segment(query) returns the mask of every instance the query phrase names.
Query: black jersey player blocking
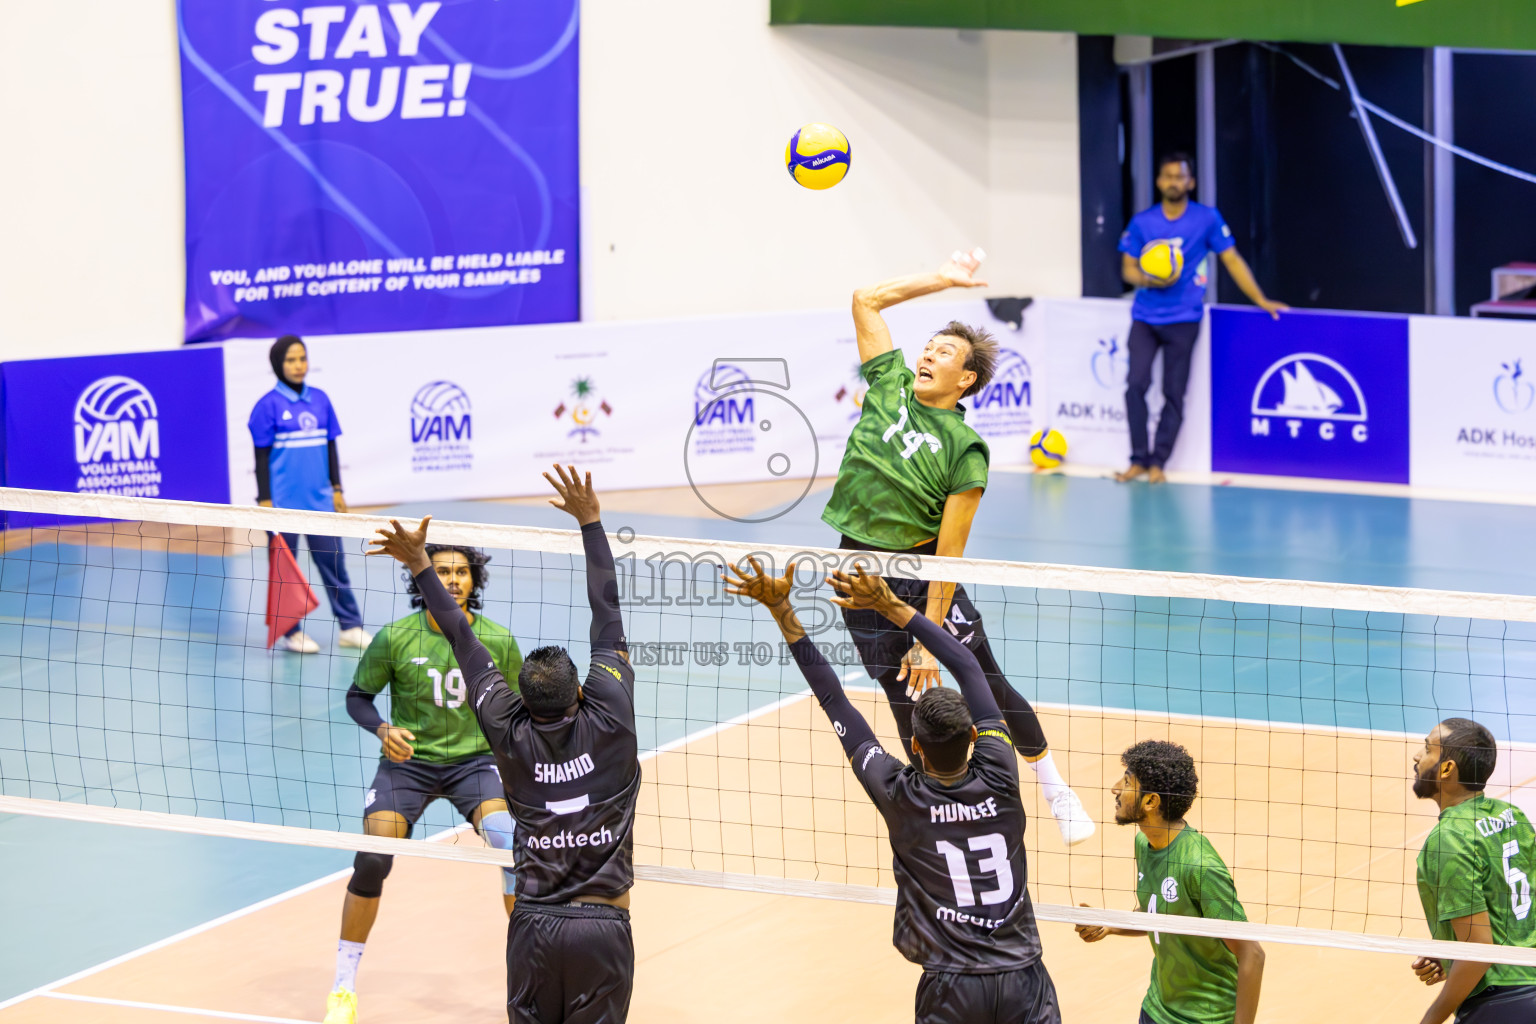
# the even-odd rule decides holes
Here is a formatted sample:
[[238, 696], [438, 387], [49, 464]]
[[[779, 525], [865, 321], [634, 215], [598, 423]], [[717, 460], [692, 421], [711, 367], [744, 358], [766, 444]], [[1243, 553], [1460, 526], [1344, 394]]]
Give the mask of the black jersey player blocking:
[[914, 635], [955, 677], [961, 690], [931, 688], [918, 699], [913, 716], [914, 765], [883, 750], [864, 716], [850, 703], [835, 672], [807, 637], [790, 603], [794, 566], [781, 579], [765, 574], [756, 559], [749, 559], [751, 572], [727, 570], [727, 592], [755, 600], [769, 608], [839, 738], [855, 774], [888, 825], [898, 890], [893, 941], [902, 954], [924, 968], [916, 996], [916, 1022], [929, 1024], [1060, 1024], [1060, 1015], [1053, 984], [1041, 960], [1041, 942], [1026, 885], [1025, 814], [1020, 796], [1017, 762], [1005, 722], [977, 658], [957, 640], [894, 595], [881, 577], [838, 573], [829, 579], [842, 595], [834, 601], [850, 609], [873, 609]]
[[618, 1024], [626, 1020], [633, 983], [634, 952], [629, 923], [629, 889], [633, 886], [632, 833], [640, 782], [634, 704], [634, 673], [630, 667], [619, 605], [615, 566], [590, 476], [557, 466], [558, 480], [545, 473], [561, 498], [556, 504], [581, 524], [591, 614], [591, 664], [583, 683], [564, 648], [545, 646], [526, 655], [514, 693], [433, 571], [424, 551], [427, 518], [412, 532], [395, 523], [372, 543], [412, 571], [430, 612], [451, 644], [475, 713], [497, 762], [515, 823], [516, 901], [508, 931], [508, 1019], [515, 1024]]

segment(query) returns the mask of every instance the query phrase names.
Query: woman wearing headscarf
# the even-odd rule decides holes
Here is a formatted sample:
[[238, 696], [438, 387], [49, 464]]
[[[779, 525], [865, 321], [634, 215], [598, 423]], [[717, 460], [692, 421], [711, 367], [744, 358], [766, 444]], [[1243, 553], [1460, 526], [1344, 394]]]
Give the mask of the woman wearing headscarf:
[[[289, 334], [275, 341], [268, 355], [278, 384], [255, 403], [248, 424], [255, 448], [258, 503], [263, 506], [301, 510], [346, 512], [336, 442], [341, 430], [327, 394], [305, 383], [308, 367], [306, 347], [301, 339]], [[373, 637], [363, 629], [360, 611], [351, 589], [339, 538], [306, 534], [310, 554], [322, 578], [333, 611], [340, 626], [338, 641], [342, 647], [366, 648]], [[320, 652], [320, 645], [296, 626], [276, 643], [278, 649], [307, 654]], [[297, 554], [298, 534], [282, 534], [289, 547]]]

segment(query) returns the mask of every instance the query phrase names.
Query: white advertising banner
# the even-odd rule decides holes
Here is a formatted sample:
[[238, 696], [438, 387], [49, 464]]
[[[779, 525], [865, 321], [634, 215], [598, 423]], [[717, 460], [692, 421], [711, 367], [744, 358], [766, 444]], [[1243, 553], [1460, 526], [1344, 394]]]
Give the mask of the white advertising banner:
[[[1129, 365], [1126, 339], [1131, 325], [1130, 300], [1102, 299], [1044, 300], [1031, 309], [1043, 320], [1045, 389], [1041, 406], [1042, 423], [1058, 430], [1067, 439], [1069, 463], [1090, 466], [1123, 467], [1129, 463], [1130, 443], [1126, 420], [1125, 394]], [[1210, 470], [1210, 365], [1209, 320], [1207, 316], [1196, 345], [1185, 399], [1183, 424], [1167, 469], [1205, 472]], [[1153, 382], [1147, 397], [1149, 412], [1149, 444], [1154, 437], [1163, 405], [1161, 357], [1153, 365]]]
[[1416, 486], [1502, 492], [1536, 492], [1536, 352], [1536, 324], [1507, 320], [1417, 316], [1409, 318], [1410, 398], [1410, 480]]
[[[834, 472], [863, 394], [850, 313], [829, 311], [628, 323], [569, 324], [309, 338], [310, 384], [328, 393], [344, 433], [339, 445], [346, 495], [357, 506], [425, 499], [462, 499], [544, 493], [541, 472], [556, 460], [599, 469], [605, 486], [618, 489], [804, 478]], [[1023, 463], [1034, 422], [1038, 332], [1028, 324], [1018, 333], [993, 318], [982, 301], [916, 303], [886, 311], [895, 344], [914, 362], [927, 338], [953, 318], [988, 328], [997, 335], [1004, 349], [995, 382], [968, 401], [970, 420], [992, 446], [994, 466]], [[265, 341], [225, 344], [226, 399], [229, 418], [231, 493], [237, 503], [255, 500], [254, 459], [246, 422], [252, 406], [274, 383]], [[716, 509], [733, 518], [745, 510]]]

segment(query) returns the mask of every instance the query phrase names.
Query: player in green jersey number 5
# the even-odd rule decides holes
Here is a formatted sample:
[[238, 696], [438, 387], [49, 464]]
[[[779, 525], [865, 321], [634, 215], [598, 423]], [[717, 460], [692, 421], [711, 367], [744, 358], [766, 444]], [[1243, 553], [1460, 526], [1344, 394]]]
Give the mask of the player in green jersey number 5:
[[[1131, 746], [1120, 757], [1126, 772], [1113, 788], [1116, 824], [1136, 824], [1137, 910], [1149, 913], [1243, 921], [1247, 920], [1226, 864], [1207, 839], [1183, 820], [1197, 793], [1198, 779], [1193, 758], [1181, 745], [1152, 739]], [[1141, 1009], [1140, 1024], [1253, 1024], [1258, 1007], [1265, 956], [1260, 944], [1251, 940], [1211, 938], [1152, 932], [1151, 941], [1154, 956], [1150, 984]], [[1143, 936], [1145, 932], [1101, 926], [1078, 925], [1075, 932], [1086, 942], [1096, 942], [1108, 935]]]
[[[511, 849], [514, 829], [502, 781], [473, 709], [467, 705], [466, 685], [449, 643], [428, 611], [414, 579], [407, 576], [407, 593], [416, 612], [385, 627], [364, 653], [347, 696], [347, 712], [361, 727], [377, 735], [383, 744], [381, 761], [365, 800], [365, 833], [406, 839], [429, 803], [447, 798], [493, 848]], [[356, 972], [365, 944], [377, 914], [383, 883], [393, 864], [390, 855], [358, 852], [344, 904], [335, 980], [324, 1024], [353, 1024], [357, 1017]], [[485, 584], [487, 556], [473, 547], [431, 544], [426, 550], [439, 579], [471, 621], [471, 627], [506, 678], [516, 680], [523, 658], [508, 629], [477, 613]], [[503, 902], [509, 915], [514, 902], [515, 874], [504, 868]], [[385, 722], [374, 705], [375, 697], [387, 688], [391, 696], [391, 722]]]
[[[989, 448], [967, 423], [960, 400], [987, 387], [997, 361], [998, 345], [987, 332], [953, 321], [928, 340], [913, 370], [895, 347], [880, 311], [900, 302], [953, 287], [980, 287], [986, 284], [975, 277], [981, 253], [956, 254], [935, 272], [893, 279], [855, 293], [852, 306], [862, 378], [869, 384], [822, 520], [842, 533], [842, 548], [961, 558], [988, 478]], [[1009, 684], [993, 655], [977, 611], [961, 585], [888, 576], [893, 593], [964, 644], [976, 657], [1007, 723], [1016, 750], [1032, 767], [1068, 846], [1091, 837], [1096, 828], [1053, 761], [1040, 723], [1030, 703]], [[938, 665], [911, 632], [868, 609], [843, 611], [843, 619], [869, 675], [882, 685], [910, 761], [914, 699], [939, 681]]]
[[[1489, 797], [1483, 792], [1497, 760], [1496, 742], [1487, 728], [1467, 718], [1447, 718], [1427, 735], [1423, 749], [1414, 758], [1413, 795], [1435, 801], [1440, 808], [1439, 820], [1426, 839], [1417, 861], [1417, 883], [1432, 939], [1536, 948], [1536, 914], [1533, 910], [1532, 882], [1536, 877], [1536, 835], [1527, 816], [1515, 805]], [[1420, 958], [1411, 967], [1425, 985], [1444, 985], [1422, 1019], [1422, 1024], [1439, 1024], [1454, 1012], [1456, 1024], [1530, 1024], [1536, 1020], [1536, 967]]]

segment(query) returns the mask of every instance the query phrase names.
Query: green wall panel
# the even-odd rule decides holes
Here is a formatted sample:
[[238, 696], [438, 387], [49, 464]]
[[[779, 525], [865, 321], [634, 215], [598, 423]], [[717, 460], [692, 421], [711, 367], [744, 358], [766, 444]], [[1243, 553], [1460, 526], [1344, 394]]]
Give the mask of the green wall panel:
[[1085, 34], [1124, 34], [1196, 39], [1241, 39], [1536, 50], [1536, 0], [1422, 0], [1399, 7], [1394, 0], [772, 0], [773, 24], [797, 23], [1069, 31]]

